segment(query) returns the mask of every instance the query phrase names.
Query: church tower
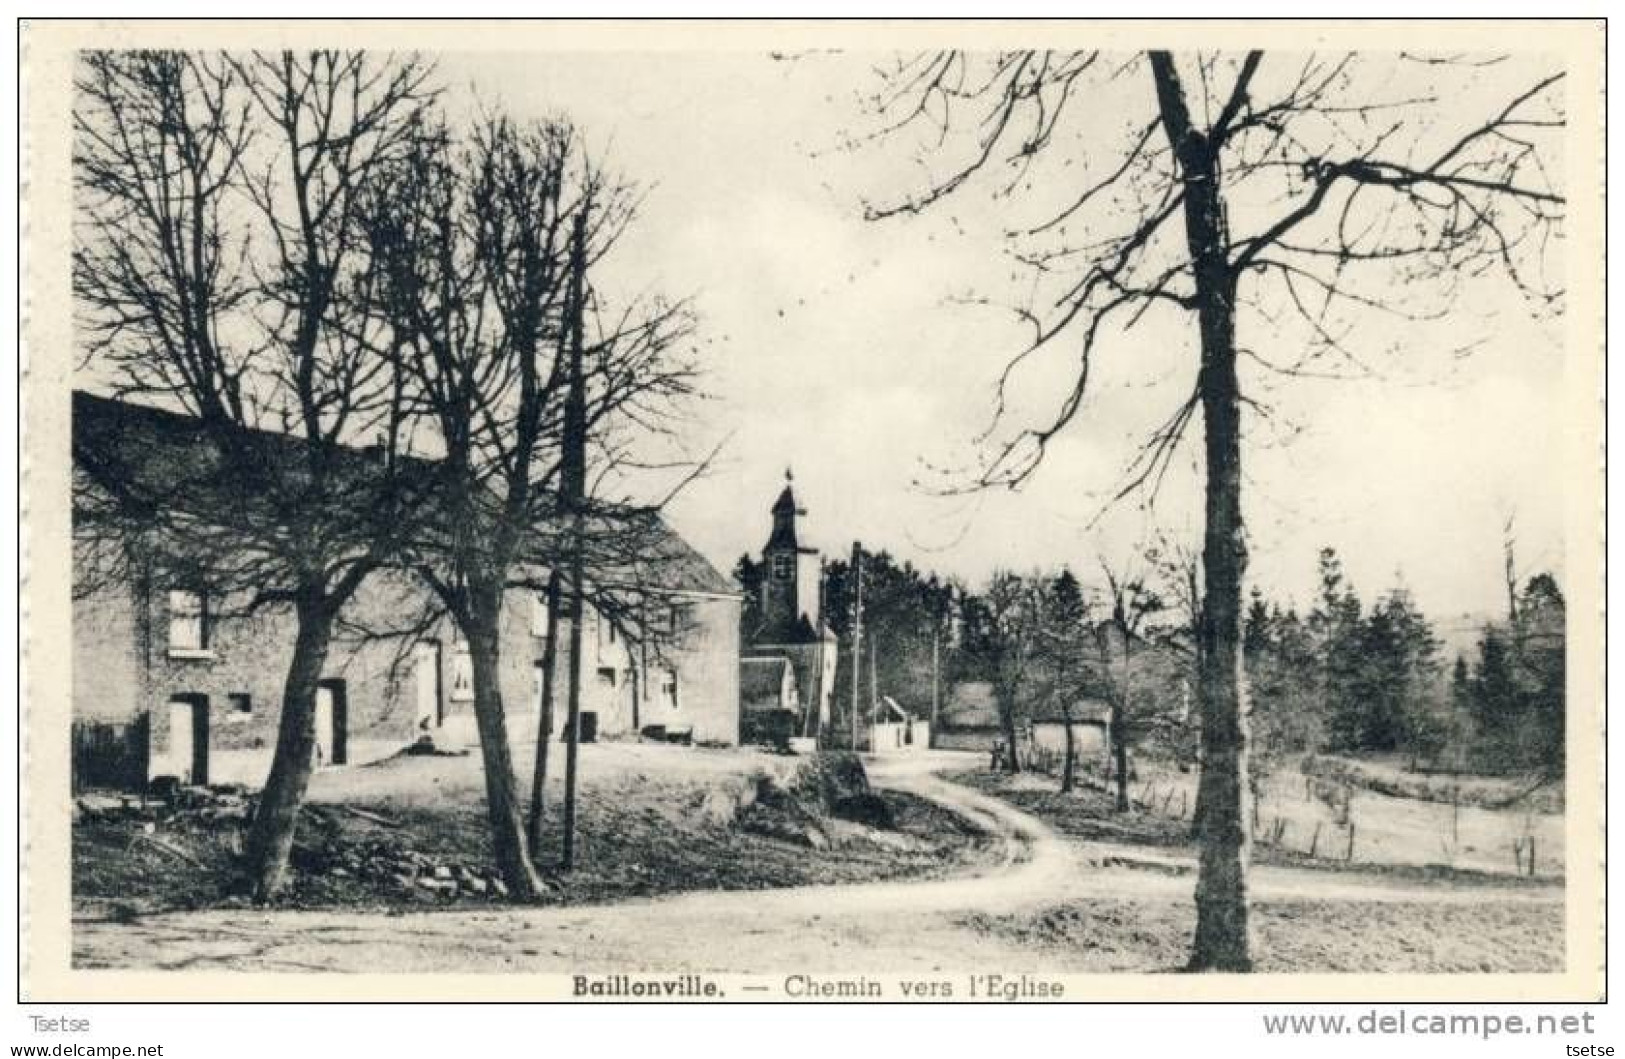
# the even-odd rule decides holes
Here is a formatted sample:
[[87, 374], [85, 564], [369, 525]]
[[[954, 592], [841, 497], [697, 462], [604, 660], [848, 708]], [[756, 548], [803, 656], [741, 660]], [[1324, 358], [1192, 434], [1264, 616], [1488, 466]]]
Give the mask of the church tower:
[[793, 492], [793, 474], [786, 470], [786, 485], [771, 508], [772, 530], [763, 551], [764, 574], [761, 584], [761, 609], [765, 633], [778, 642], [794, 642], [808, 637], [818, 629], [821, 621], [821, 564], [819, 554], [815, 549], [802, 546], [798, 538], [798, 519], [808, 514], [798, 503]]

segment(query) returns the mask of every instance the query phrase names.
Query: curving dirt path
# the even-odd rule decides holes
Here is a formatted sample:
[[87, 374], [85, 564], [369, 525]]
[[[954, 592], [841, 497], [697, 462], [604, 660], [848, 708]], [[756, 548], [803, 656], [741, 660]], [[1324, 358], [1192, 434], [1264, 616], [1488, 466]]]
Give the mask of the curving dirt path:
[[[970, 927], [961, 913], [1005, 914], [1094, 897], [1190, 900], [1195, 875], [1188, 860], [1103, 844], [1068, 841], [1036, 818], [1001, 801], [935, 777], [933, 770], [965, 763], [964, 756], [935, 753], [870, 763], [873, 783], [933, 799], [1004, 839], [997, 863], [971, 876], [928, 882], [893, 882], [741, 892], [707, 891], [591, 907], [426, 912], [391, 915], [350, 911], [269, 912], [221, 910], [154, 915], [127, 924], [80, 918], [73, 926], [76, 966], [263, 971], [540, 972], [706, 971], [725, 972], [962, 970], [969, 967], [1032, 968], [1040, 957], [1029, 947]], [[1373, 901], [1471, 902], [1485, 899], [1483, 892], [1438, 886], [1386, 885], [1365, 875], [1257, 867], [1251, 877], [1254, 897]], [[1560, 902], [1562, 890], [1495, 892], [1496, 901]]]

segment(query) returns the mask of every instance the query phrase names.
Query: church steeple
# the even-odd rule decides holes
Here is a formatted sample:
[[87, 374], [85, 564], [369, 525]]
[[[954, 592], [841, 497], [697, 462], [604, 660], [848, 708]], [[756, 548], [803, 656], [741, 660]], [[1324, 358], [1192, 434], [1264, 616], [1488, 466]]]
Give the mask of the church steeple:
[[794, 552], [800, 549], [796, 529], [796, 518], [806, 515], [807, 511], [799, 506], [793, 492], [793, 471], [787, 467], [785, 474], [786, 484], [771, 509], [773, 519], [771, 535], [764, 551], [787, 550]]
[[798, 503], [793, 490], [793, 471], [786, 469], [784, 487], [772, 507], [772, 529], [763, 553], [765, 573], [761, 586], [761, 607], [764, 620], [764, 634], [780, 642], [795, 642], [811, 636], [821, 620], [820, 573], [821, 566], [817, 552], [800, 543], [797, 520], [808, 513]]

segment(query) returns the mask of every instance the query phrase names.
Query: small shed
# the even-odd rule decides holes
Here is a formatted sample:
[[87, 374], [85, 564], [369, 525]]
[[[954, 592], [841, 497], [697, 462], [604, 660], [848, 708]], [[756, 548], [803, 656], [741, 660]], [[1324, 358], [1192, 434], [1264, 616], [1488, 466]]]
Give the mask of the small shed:
[[913, 752], [928, 749], [932, 745], [929, 721], [917, 718], [890, 696], [882, 696], [876, 706], [875, 715], [869, 727], [869, 751], [876, 754], [893, 754]]

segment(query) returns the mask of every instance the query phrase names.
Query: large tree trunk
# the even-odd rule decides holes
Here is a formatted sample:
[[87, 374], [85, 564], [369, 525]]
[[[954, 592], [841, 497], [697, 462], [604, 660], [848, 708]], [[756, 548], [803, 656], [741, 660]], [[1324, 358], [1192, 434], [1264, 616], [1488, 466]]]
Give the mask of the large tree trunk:
[[517, 780], [512, 761], [500, 681], [500, 618], [502, 593], [499, 587], [478, 589], [470, 593], [467, 636], [473, 674], [474, 706], [481, 747], [488, 813], [495, 861], [512, 897], [520, 901], [536, 899], [542, 891], [540, 880], [530, 859]]
[[532, 858], [539, 858], [543, 845], [544, 807], [551, 733], [554, 710], [554, 689], [557, 653], [560, 587], [557, 571], [550, 573], [546, 597], [547, 625], [542, 662], [542, 684], [530, 806], [528, 818], [528, 839]]
[[[1197, 891], [1198, 921], [1191, 960], [1192, 969], [1242, 971], [1251, 969], [1246, 874], [1250, 851], [1246, 822], [1251, 795], [1247, 777], [1248, 738], [1241, 670], [1241, 597], [1247, 557], [1240, 501], [1239, 410], [1231, 303], [1227, 301], [1204, 313], [1203, 396], [1207, 482], [1201, 672], [1198, 692], [1201, 711], [1202, 759], [1198, 791], [1200, 863]], [[1207, 317], [1212, 316], [1217, 353], [1209, 353]]]
[[1183, 212], [1195, 286], [1201, 353], [1198, 387], [1204, 426], [1205, 512], [1198, 696], [1201, 717], [1202, 760], [1198, 793], [1199, 872], [1196, 891], [1197, 923], [1189, 966], [1194, 970], [1246, 971], [1251, 969], [1247, 895], [1248, 831], [1247, 734], [1241, 668], [1242, 589], [1247, 559], [1241, 503], [1240, 396], [1236, 367], [1235, 314], [1236, 279], [1229, 260], [1229, 240], [1217, 148], [1193, 125], [1174, 61], [1167, 52], [1152, 52], [1150, 58], [1162, 121], [1178, 165], [1184, 193]]
[[254, 901], [270, 901], [280, 891], [296, 831], [298, 814], [304, 800], [314, 765], [315, 741], [315, 706], [319, 683], [328, 656], [335, 610], [319, 591], [311, 591], [296, 604], [297, 628], [293, 653], [283, 691], [276, 746], [268, 778], [259, 799], [246, 845], [244, 865], [245, 882]]

